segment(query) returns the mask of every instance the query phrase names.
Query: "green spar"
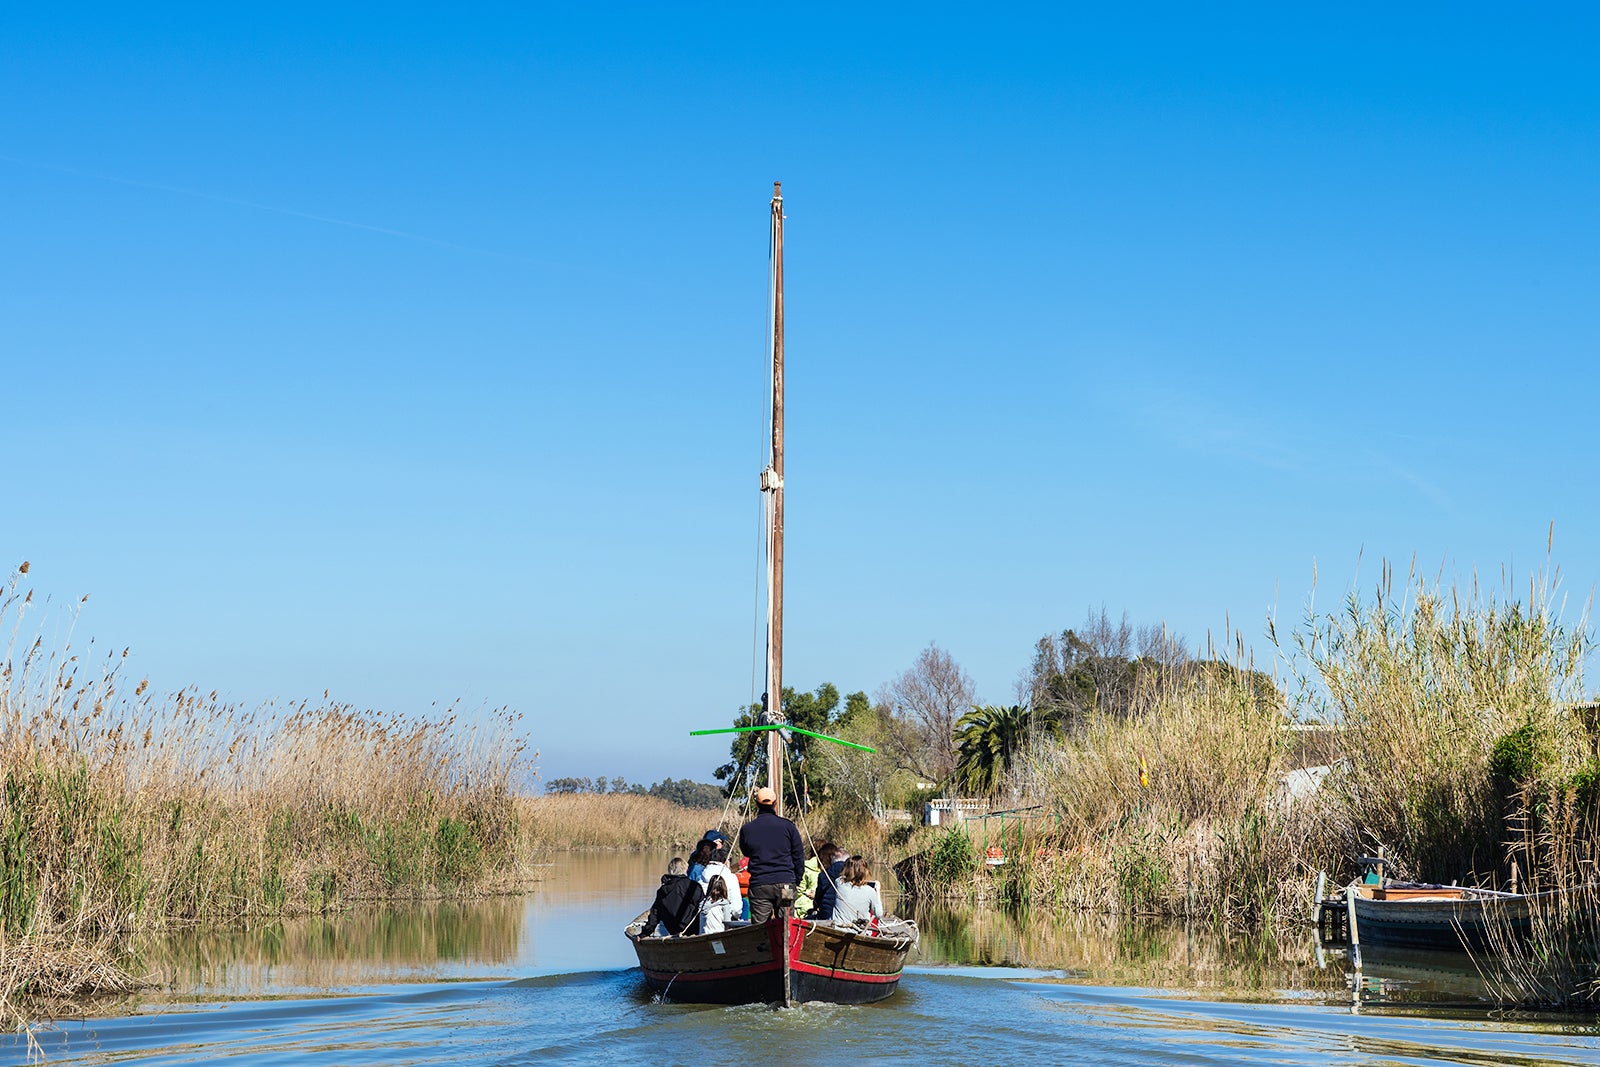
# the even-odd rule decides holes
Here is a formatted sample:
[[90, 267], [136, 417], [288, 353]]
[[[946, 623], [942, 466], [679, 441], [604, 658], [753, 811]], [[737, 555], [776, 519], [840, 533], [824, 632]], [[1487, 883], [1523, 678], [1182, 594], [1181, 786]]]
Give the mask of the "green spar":
[[691, 731], [689, 736], [697, 736], [738, 732], [754, 732], [786, 729], [797, 733], [871, 753], [877, 752], [874, 748], [841, 739], [788, 724], [765, 724], [762, 725]]

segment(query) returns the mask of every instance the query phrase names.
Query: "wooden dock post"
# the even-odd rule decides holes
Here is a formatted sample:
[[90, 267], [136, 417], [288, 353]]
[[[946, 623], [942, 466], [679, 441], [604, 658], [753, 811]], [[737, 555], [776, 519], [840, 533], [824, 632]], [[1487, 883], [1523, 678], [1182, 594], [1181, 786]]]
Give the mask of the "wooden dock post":
[[1355, 902], [1356, 896], [1354, 881], [1346, 890], [1346, 897], [1349, 951], [1355, 967], [1359, 972], [1361, 962]]

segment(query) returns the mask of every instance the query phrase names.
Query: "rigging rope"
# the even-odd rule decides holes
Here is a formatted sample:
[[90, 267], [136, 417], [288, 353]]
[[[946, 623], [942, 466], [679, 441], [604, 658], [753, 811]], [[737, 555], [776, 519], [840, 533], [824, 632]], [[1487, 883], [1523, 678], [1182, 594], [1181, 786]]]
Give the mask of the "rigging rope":
[[819, 875], [817, 888], [812, 897], [814, 906], [823, 885], [823, 880], [837, 891], [837, 884], [822, 864], [820, 855], [815, 850], [815, 837], [811, 832], [805, 818], [805, 810], [801, 803], [800, 793], [796, 785], [799, 776], [793, 771], [793, 763], [786, 743], [782, 747], [785, 777], [795, 798], [794, 810], [796, 814], [795, 822], [800, 830], [805, 848], [818, 862]]

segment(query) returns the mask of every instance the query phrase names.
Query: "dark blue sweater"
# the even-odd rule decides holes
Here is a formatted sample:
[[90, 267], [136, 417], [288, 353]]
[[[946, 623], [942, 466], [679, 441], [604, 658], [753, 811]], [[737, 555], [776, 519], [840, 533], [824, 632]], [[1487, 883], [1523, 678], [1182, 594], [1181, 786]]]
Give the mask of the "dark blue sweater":
[[847, 860], [836, 860], [819, 878], [813, 913], [813, 917], [821, 919], [831, 919], [836, 901], [836, 889], [838, 881]]
[[739, 849], [749, 860], [749, 883], [751, 887], [786, 883], [798, 885], [804, 873], [805, 850], [795, 824], [769, 809], [763, 809], [756, 817], [744, 825], [739, 834]]

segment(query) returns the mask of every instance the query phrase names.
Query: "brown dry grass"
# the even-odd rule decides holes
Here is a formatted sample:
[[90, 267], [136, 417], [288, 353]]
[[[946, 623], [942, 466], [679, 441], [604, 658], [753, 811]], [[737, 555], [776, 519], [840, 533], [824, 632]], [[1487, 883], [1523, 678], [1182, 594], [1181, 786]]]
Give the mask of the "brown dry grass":
[[327, 909], [356, 901], [475, 892], [514, 880], [523, 857], [513, 791], [532, 777], [515, 715], [505, 711], [468, 718], [449, 708], [427, 722], [325, 702], [246, 709], [191, 690], [165, 695], [122, 677], [127, 653], [46, 646], [42, 637], [21, 635], [33, 601], [17, 571], [0, 595], [0, 628], [11, 635], [0, 661], [0, 906], [0, 1004], [116, 985], [107, 968], [128, 933], [175, 922], [221, 922], [241, 917]]
[[[1590, 646], [1584, 623], [1563, 625], [1554, 574], [1540, 574], [1521, 597], [1495, 597], [1473, 582], [1459, 588], [1415, 575], [1397, 585], [1388, 568], [1370, 597], [1351, 596], [1338, 614], [1309, 613], [1284, 650], [1296, 681], [1288, 709], [1264, 697], [1246, 670], [1221, 667], [1163, 682], [1139, 700], [1133, 715], [1092, 717], [1068, 739], [1037, 749], [1012, 778], [1018, 794], [1045, 802], [1046, 818], [1010, 822], [1004, 867], [957, 877], [953, 888], [1031, 902], [1107, 911], [1199, 915], [1248, 924], [1305, 915], [1315, 873], [1350, 874], [1355, 855], [1381, 851], [1405, 875], [1442, 882], [1503, 879], [1512, 855], [1506, 844], [1526, 810], [1508, 794], [1506, 751], [1521, 752], [1518, 774], [1562, 784], [1584, 773], [1600, 778], [1597, 731], [1571, 708], [1582, 693], [1582, 665]], [[1320, 793], [1290, 806], [1279, 785], [1296, 764], [1300, 740], [1284, 727], [1304, 718], [1336, 725], [1337, 757]], [[966, 846], [942, 841], [945, 870], [972, 869], [951, 859]]]
[[1035, 753], [1027, 768], [1031, 795], [1054, 798], [1044, 818], [1011, 822], [1004, 845], [1008, 863], [981, 882], [1017, 899], [1111, 912], [1214, 915], [1231, 921], [1260, 922], [1303, 893], [1300, 853], [1307, 836], [1306, 822], [1277, 802], [1274, 791], [1290, 764], [1291, 735], [1286, 732], [1284, 710], [1254, 683], [1247, 671], [1218, 667], [1167, 681], [1144, 698], [1145, 712], [1130, 717], [1092, 716], [1071, 738]]
[[593, 849], [630, 850], [659, 849], [688, 850], [710, 829], [717, 826], [732, 837], [739, 824], [736, 814], [730, 815], [731, 823], [722, 823], [722, 810], [685, 808], [659, 797], [624, 794], [564, 794], [518, 799], [517, 811], [523, 839], [530, 849], [547, 851]]

